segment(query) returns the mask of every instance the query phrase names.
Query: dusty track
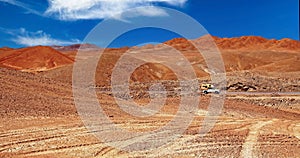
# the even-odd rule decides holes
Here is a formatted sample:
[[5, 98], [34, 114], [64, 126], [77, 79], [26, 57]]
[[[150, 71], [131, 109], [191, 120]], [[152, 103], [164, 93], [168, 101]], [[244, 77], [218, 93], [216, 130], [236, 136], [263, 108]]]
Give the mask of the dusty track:
[[[0, 147], [1, 155], [9, 157], [45, 157], [49, 156], [62, 157], [108, 157], [117, 156], [134, 157], [147, 156], [151, 157], [166, 156], [179, 157], [184, 156], [195, 157], [199, 156], [210, 157], [264, 157], [273, 155], [280, 156], [299, 157], [299, 140], [296, 136], [300, 135], [294, 131], [286, 129], [278, 129], [278, 122], [282, 126], [294, 126], [298, 124], [291, 121], [286, 121], [276, 120], [280, 122], [269, 120], [259, 120], [255, 119], [239, 120], [231, 118], [221, 118], [213, 130], [213, 131], [204, 137], [200, 137], [191, 129], [177, 140], [163, 147], [151, 151], [135, 152], [130, 153], [121, 151], [105, 145], [90, 134], [82, 125], [78, 124], [79, 120], [71, 120], [70, 118], [52, 119], [41, 120], [47, 124], [48, 123], [47, 127], [31, 127], [20, 129], [9, 130], [0, 133], [0, 138], [1, 142]], [[271, 148], [276, 148], [276, 154], [268, 150]], [[35, 119], [31, 119], [32, 123], [40, 121]], [[131, 124], [132, 127], [137, 126], [142, 126], [139, 124]], [[267, 130], [270, 128], [276, 129], [280, 131]], [[287, 149], [294, 152], [285, 153]], [[194, 130], [200, 126], [193, 126]], [[65, 119], [69, 119], [66, 123]]]

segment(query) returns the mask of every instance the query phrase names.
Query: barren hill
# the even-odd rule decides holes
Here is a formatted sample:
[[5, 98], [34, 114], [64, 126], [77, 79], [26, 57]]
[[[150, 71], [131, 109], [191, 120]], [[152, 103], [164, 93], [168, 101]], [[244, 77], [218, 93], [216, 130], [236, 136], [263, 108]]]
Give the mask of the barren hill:
[[77, 51], [78, 49], [85, 50], [94, 50], [101, 49], [97, 46], [92, 44], [72, 44], [74, 45], [64, 46], [53, 46], [51, 47], [59, 51]]
[[[299, 63], [300, 61], [300, 42], [291, 39], [271, 40], [262, 37], [250, 36], [245, 36], [237, 38], [226, 38], [212, 37], [220, 50], [226, 71], [231, 72], [247, 71], [258, 72], [263, 74], [272, 73], [277, 73], [296, 72], [300, 71]], [[137, 58], [138, 55], [151, 57], [147, 55], [153, 51], [160, 54], [161, 58], [168, 59], [168, 62], [175, 62], [169, 56], [169, 52], [173, 51], [177, 49], [181, 52], [192, 65], [198, 77], [204, 77], [209, 76], [209, 70], [203, 57], [187, 39], [177, 38], [163, 43], [176, 49], [172, 49], [167, 49], [162, 44], [156, 45], [150, 45], [139, 47], [110, 48], [105, 50], [99, 62], [96, 75], [97, 84], [109, 84], [112, 71], [115, 65], [119, 60], [121, 56], [128, 53], [132, 60], [140, 60], [147, 63], [137, 68], [132, 75], [132, 81], [142, 81], [144, 82], [154, 80], [173, 80], [177, 78], [172, 71], [163, 65], [141, 58]], [[42, 47], [42, 46], [3, 51], [0, 55], [0, 67], [7, 67], [19, 70], [34, 72], [38, 71], [51, 70], [41, 74], [53, 78], [59, 78], [70, 81], [72, 76], [72, 64], [76, 55], [79, 45], [61, 47], [55, 46], [56, 50], [49, 47]], [[98, 56], [101, 49], [89, 44], [83, 44], [85, 54], [76, 60], [86, 60]], [[201, 46], [210, 46], [207, 42], [207, 35], [193, 41], [199, 42]], [[146, 54], [141, 55], [142, 52]]]
[[5, 51], [9, 51], [14, 49], [12, 48], [7, 47], [4, 47], [0, 48], [0, 53]]
[[[214, 36], [212, 38], [220, 49], [223, 50], [272, 50], [276, 51], [280, 50], [291, 51], [300, 51], [300, 42], [292, 39], [284, 38], [280, 40], [270, 39], [271, 40], [258, 36], [246, 36], [230, 38], [221, 38]], [[191, 46], [187, 39], [180, 38], [176, 38], [165, 42], [165, 44], [179, 48], [187, 48], [187, 47], [191, 48]], [[208, 41], [204, 39], [210, 37], [208, 36], [204, 36], [194, 40], [192, 40], [196, 42], [199, 41], [206, 42]]]
[[300, 49], [300, 42], [295, 40], [293, 40], [286, 38], [279, 40], [277, 40], [273, 39], [269, 40], [265, 38], [257, 36], [241, 36], [243, 37], [231, 38], [219, 38], [215, 37], [215, 40], [218, 45], [221, 49], [242, 49], [271, 50], [286, 50], [299, 51]]
[[5, 51], [0, 54], [0, 66], [19, 70], [32, 72], [49, 70], [55, 68], [60, 67], [71, 64], [75, 61], [74, 60], [50, 47], [42, 46], [38, 46], [34, 47], [24, 48], [18, 49]]
[[[287, 39], [275, 40], [273, 39], [269, 40], [265, 38], [256, 36], [241, 36], [243, 37], [231, 38], [225, 38], [213, 37], [213, 39], [219, 48], [222, 55], [226, 71], [241, 71], [245, 70], [270, 72], [291, 72], [300, 70], [299, 66], [300, 58], [300, 42], [295, 40]], [[172, 40], [165, 42], [165, 44], [169, 45], [191, 56], [197, 56], [197, 52], [190, 42], [187, 39], [177, 38]], [[194, 40], [194, 42], [201, 42], [200, 44], [204, 45], [208, 45], [206, 40], [202, 38], [208, 38], [204, 36], [198, 39]], [[204, 64], [202, 56], [197, 59], [202, 65]]]
[[[219, 47], [227, 73], [232, 72], [248, 71], [268, 75], [271, 73], [276, 74], [300, 72], [299, 61], [300, 63], [300, 42], [298, 41], [288, 39], [278, 40], [269, 40], [261, 37], [257, 37], [249, 36], [251, 37], [229, 38], [221, 38], [213, 37]], [[110, 83], [111, 73], [115, 65], [123, 54], [128, 54], [132, 59], [141, 60], [147, 62], [147, 59], [139, 58], [136, 57], [142, 53], [147, 57], [147, 52], [151, 53], [154, 49], [163, 58], [168, 59], [169, 63], [173, 61], [168, 54], [173, 49], [166, 49], [161, 45], [151, 45], [140, 47], [124, 48], [106, 49], [101, 57], [97, 68], [96, 79], [98, 85], [106, 85]], [[164, 43], [180, 51], [189, 61], [192, 65], [198, 77], [206, 77], [210, 75], [205, 61], [201, 54], [185, 39], [177, 38]], [[153, 80], [173, 80], [177, 78], [172, 71], [166, 67], [158, 63], [148, 62], [148, 63], [139, 67], [132, 75], [132, 81], [138, 81], [145, 82]], [[69, 66], [42, 73], [42, 74], [52, 78], [59, 78], [65, 80], [71, 81], [72, 75], [72, 66]], [[99, 51], [83, 52], [87, 55], [83, 60], [99, 55]], [[72, 58], [76, 55], [76, 51], [64, 53]], [[201, 40], [197, 39], [196, 42], [200, 41], [206, 44], [205, 40]]]

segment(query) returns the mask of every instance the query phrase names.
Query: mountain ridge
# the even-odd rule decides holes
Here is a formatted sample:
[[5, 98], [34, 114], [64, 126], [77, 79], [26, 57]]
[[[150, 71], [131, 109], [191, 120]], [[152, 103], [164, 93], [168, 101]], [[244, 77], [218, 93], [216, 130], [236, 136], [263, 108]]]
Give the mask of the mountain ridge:
[[[225, 64], [226, 71], [257, 70], [261, 71], [264, 69], [268, 69], [274, 71], [278, 71], [271, 67], [277, 67], [282, 71], [291, 71], [298, 70], [298, 66], [297, 62], [300, 62], [300, 42], [298, 41], [286, 38], [279, 40], [271, 39], [271, 40], [258, 36], [246, 36], [230, 38], [222, 38], [214, 36], [204, 36], [192, 41], [194, 41], [201, 45], [206, 45], [209, 47], [213, 44], [213, 40], [220, 50]], [[80, 59], [78, 60], [82, 60], [93, 57], [98, 54], [99, 50], [103, 50], [103, 49], [91, 44], [78, 45], [62, 46], [39, 46], [16, 49], [8, 48], [9, 47], [0, 48], [0, 67], [10, 68], [23, 71], [32, 72], [46, 71], [73, 64], [75, 60], [75, 57], [79, 48], [85, 50], [86, 58]], [[198, 72], [202, 75], [204, 74], [205, 62], [193, 45], [187, 39], [181, 38], [175, 38], [163, 43], [179, 50], [193, 63], [196, 69], [202, 68]], [[111, 58], [100, 62], [107, 62], [102, 66], [111, 65], [125, 52], [135, 50], [135, 51], [160, 48], [161, 44], [155, 45], [137, 47], [109, 48], [105, 49], [104, 57]], [[158, 69], [162, 68], [161, 66], [152, 64], [148, 66], [152, 69]], [[139, 76], [137, 73], [135, 76]]]

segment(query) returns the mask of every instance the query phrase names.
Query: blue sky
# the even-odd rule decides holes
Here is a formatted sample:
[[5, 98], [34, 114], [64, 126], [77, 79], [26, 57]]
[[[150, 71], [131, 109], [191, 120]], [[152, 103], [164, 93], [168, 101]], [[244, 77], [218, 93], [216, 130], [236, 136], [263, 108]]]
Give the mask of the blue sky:
[[[187, 14], [195, 19], [205, 27], [211, 35], [222, 37], [234, 37], [252, 35], [261, 36], [271, 39], [291, 38], [299, 41], [299, 0], [193, 0], [125, 0], [121, 1], [113, 0], [39, 0], [40, 1], [32, 0], [0, 0], [0, 47], [6, 46], [15, 48], [36, 45], [68, 45], [76, 43], [80, 43], [89, 32], [93, 28], [105, 18], [113, 17], [117, 20], [127, 20], [120, 14], [116, 14], [128, 9], [141, 6], [148, 6], [150, 10], [144, 10], [139, 12], [135, 12], [133, 16], [163, 16], [164, 12], [156, 7], [160, 6], [172, 8]], [[137, 45], [148, 42], [163, 42], [179, 36], [166, 31], [151, 29], [143, 29], [134, 31], [127, 35], [126, 40], [118, 40], [111, 45], [113, 47], [130, 46]]]

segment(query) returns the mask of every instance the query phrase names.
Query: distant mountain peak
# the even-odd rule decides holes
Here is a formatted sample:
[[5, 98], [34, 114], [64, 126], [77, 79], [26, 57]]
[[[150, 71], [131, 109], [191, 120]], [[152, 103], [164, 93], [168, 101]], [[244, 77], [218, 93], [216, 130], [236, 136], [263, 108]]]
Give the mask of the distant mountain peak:
[[[300, 42], [298, 41], [287, 38], [281, 39], [282, 40], [269, 39], [259, 36], [246, 36], [227, 38], [222, 38], [214, 36], [210, 36], [221, 50], [233, 49], [240, 50], [238, 49], [260, 50], [264, 49], [268, 50], [272, 50], [277, 49], [284, 50], [299, 51], [300, 49]], [[187, 45], [191, 45], [188, 41], [187, 39], [181, 38], [177, 38], [170, 40], [163, 43], [165, 44], [176, 47], [176, 48], [185, 47], [183, 48], [190, 47]], [[207, 36], [204, 36], [192, 41], [197, 41], [197, 42], [201, 41], [201, 44], [205, 44], [205, 42], [209, 42]]]
[[96, 50], [101, 49], [101, 48], [93, 44], [90, 44], [87, 43], [83, 44], [77, 44], [66, 46], [50, 46], [53, 48], [59, 51], [76, 51], [80, 49], [83, 50]]

